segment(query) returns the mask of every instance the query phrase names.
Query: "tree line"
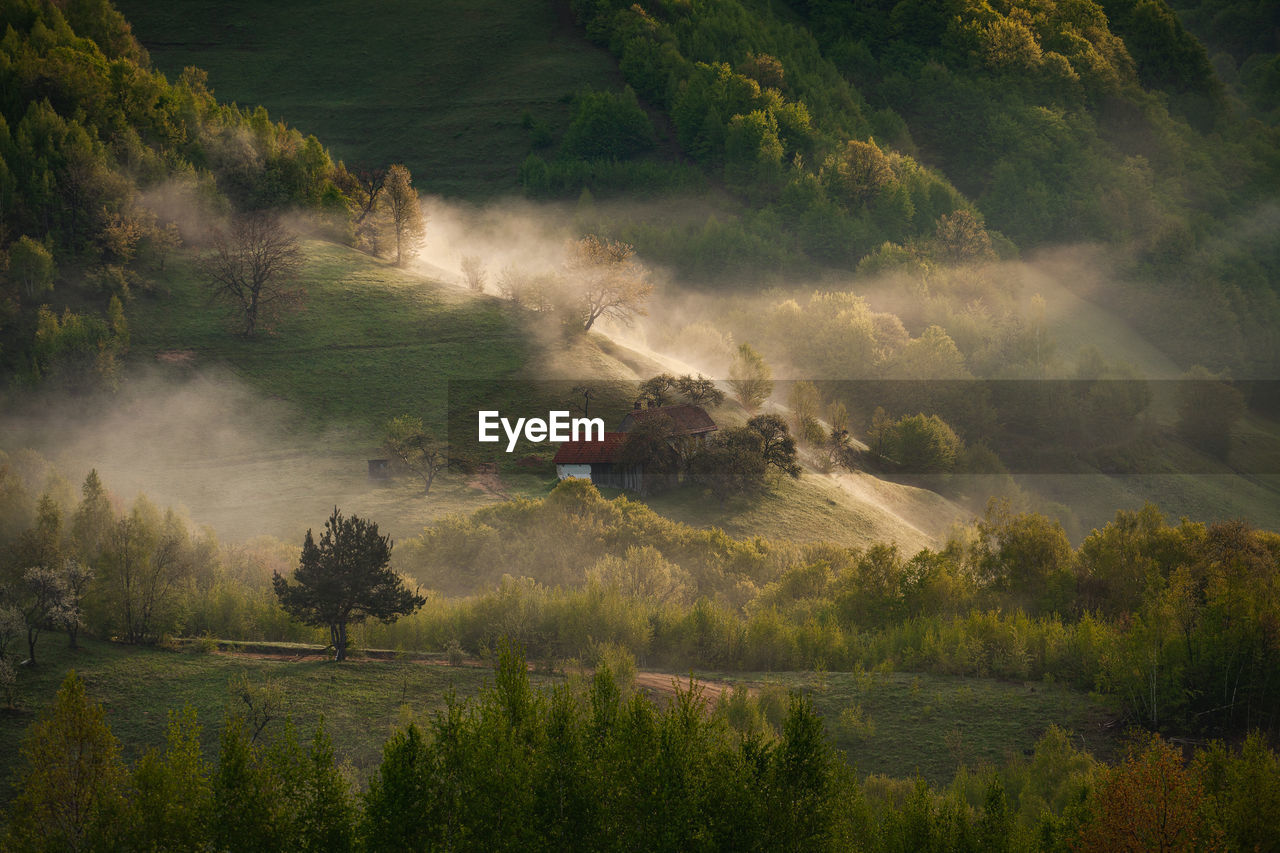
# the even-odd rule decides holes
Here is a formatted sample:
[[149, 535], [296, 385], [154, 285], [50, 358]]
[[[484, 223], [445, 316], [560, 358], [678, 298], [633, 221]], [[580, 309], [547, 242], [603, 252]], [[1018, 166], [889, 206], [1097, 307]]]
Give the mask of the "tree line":
[[127, 765], [99, 707], [74, 671], [68, 675], [52, 707], [28, 730], [18, 768], [18, 794], [5, 812], [5, 848], [17, 851], [106, 850], [212, 850], [643, 849], [834, 850], [894, 851], [1190, 849], [1249, 849], [1265, 844], [1279, 814], [1280, 757], [1256, 736], [1233, 748], [1218, 742], [1196, 749], [1190, 762], [1160, 737], [1136, 737], [1121, 762], [1108, 768], [1074, 747], [1063, 730], [1051, 726], [1030, 755], [999, 768], [960, 769], [950, 787], [933, 789], [922, 780], [859, 779], [831, 746], [808, 697], [793, 693], [777, 728], [765, 723], [745, 690], [712, 705], [692, 682], [661, 708], [602, 665], [588, 681], [535, 691], [518, 648], [503, 646], [490, 688], [476, 701], [450, 700], [429, 719], [408, 724], [390, 736], [375, 774], [360, 786], [343, 774], [323, 722], [305, 742], [289, 720], [255, 728], [243, 713], [224, 719], [216, 757], [204, 756], [200, 722], [190, 708], [170, 711], [166, 742]]

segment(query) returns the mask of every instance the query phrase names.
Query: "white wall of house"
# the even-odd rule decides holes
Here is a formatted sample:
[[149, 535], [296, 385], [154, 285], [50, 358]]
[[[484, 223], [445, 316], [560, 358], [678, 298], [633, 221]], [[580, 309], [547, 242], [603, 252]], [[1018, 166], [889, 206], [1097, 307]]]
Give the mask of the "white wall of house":
[[590, 479], [591, 475], [591, 466], [588, 464], [559, 464], [557, 468], [558, 479], [562, 480], [570, 477]]

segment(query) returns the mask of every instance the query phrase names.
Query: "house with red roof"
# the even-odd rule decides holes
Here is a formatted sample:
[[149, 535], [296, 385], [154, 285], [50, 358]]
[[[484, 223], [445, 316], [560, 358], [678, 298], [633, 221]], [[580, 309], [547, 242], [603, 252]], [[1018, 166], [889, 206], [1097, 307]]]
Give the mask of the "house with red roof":
[[562, 480], [571, 477], [590, 479], [597, 486], [607, 486], [640, 491], [642, 483], [642, 469], [638, 466], [623, 466], [618, 461], [618, 457], [627, 437], [627, 432], [605, 432], [603, 441], [571, 440], [561, 445], [554, 459], [558, 478]]
[[653, 418], [664, 417], [670, 419], [674, 428], [672, 433], [673, 437], [705, 439], [718, 428], [715, 423], [702, 407], [689, 404], [641, 407], [638, 401], [634, 410], [623, 417], [619, 428], [623, 433], [630, 432], [637, 424]]
[[[619, 460], [628, 435], [637, 425], [654, 418], [665, 417], [673, 426], [668, 441], [674, 454], [684, 457], [692, 446], [704, 443], [717, 426], [704, 409], [695, 405], [652, 406], [642, 407], [638, 401], [635, 409], [624, 416], [617, 432], [605, 432], [603, 441], [576, 440], [563, 443], [554, 458], [558, 478], [578, 477], [589, 479], [596, 485], [646, 492], [654, 484], [646, 481], [643, 465], [624, 465]], [[669, 479], [673, 479], [664, 473], [663, 478]]]

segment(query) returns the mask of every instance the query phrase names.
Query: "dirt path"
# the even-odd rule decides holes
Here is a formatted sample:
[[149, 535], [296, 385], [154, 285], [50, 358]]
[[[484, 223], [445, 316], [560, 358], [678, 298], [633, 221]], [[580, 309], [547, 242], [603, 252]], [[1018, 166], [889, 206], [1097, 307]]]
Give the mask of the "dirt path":
[[[678, 691], [688, 691], [690, 683], [690, 676], [657, 671], [637, 671], [633, 684], [652, 698], [667, 699], [675, 696]], [[273, 660], [293, 663], [298, 662], [319, 662], [329, 660], [331, 656], [325, 651], [309, 649], [281, 649], [277, 651], [259, 650], [239, 651], [219, 648], [214, 654], [230, 657], [259, 660]], [[731, 692], [733, 685], [727, 682], [695, 679], [693, 683], [710, 706], [714, 705], [724, 693]], [[346, 663], [358, 665], [368, 665], [394, 660], [394, 654], [377, 652], [375, 656], [350, 659]], [[439, 658], [413, 658], [411, 662], [429, 666], [450, 666], [449, 661]], [[467, 657], [457, 666], [477, 668], [491, 668], [490, 664], [477, 658]], [[529, 664], [528, 669], [532, 673], [538, 669], [534, 664]], [[583, 669], [577, 672], [587, 673], [591, 670]]]
[[[636, 687], [644, 691], [652, 697], [672, 698], [676, 695], [677, 690], [688, 691], [690, 682], [688, 676], [681, 677], [668, 673], [643, 671], [636, 673], [634, 681]], [[693, 685], [701, 691], [702, 698], [708, 701], [709, 706], [713, 706], [723, 695], [732, 691], [733, 685], [726, 682], [694, 680]]]

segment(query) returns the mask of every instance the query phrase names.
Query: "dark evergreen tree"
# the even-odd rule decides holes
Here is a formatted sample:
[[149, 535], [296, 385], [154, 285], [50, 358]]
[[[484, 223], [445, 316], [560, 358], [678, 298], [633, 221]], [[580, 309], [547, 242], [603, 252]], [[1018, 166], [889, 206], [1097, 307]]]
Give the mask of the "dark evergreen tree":
[[407, 588], [402, 578], [389, 568], [392, 545], [390, 538], [379, 534], [377, 524], [353, 515], [346, 519], [335, 506], [318, 546], [309, 528], [304, 541], [300, 562], [292, 584], [277, 572], [272, 579], [275, 591], [285, 610], [293, 617], [309, 625], [329, 628], [336, 661], [345, 660], [348, 642], [347, 626], [373, 617], [388, 623], [413, 612], [425, 603], [425, 598]]

